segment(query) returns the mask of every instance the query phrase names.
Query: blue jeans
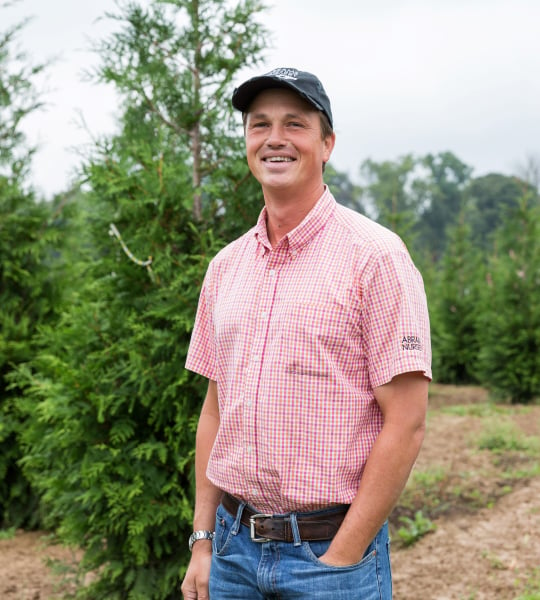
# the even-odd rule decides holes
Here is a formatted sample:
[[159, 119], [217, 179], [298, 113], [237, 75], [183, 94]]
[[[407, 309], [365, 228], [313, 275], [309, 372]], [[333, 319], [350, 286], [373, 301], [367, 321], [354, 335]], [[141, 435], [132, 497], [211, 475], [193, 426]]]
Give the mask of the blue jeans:
[[243, 505], [239, 507], [236, 517], [231, 516], [220, 504], [217, 510], [209, 588], [211, 600], [392, 600], [392, 584], [389, 551], [388, 525], [384, 525], [370, 545], [361, 561], [355, 565], [343, 567], [330, 567], [317, 559], [328, 549], [331, 541], [309, 542], [300, 540], [295, 520], [291, 519], [295, 542], [280, 542], [272, 541], [260, 543], [251, 541], [249, 528], [240, 523]]

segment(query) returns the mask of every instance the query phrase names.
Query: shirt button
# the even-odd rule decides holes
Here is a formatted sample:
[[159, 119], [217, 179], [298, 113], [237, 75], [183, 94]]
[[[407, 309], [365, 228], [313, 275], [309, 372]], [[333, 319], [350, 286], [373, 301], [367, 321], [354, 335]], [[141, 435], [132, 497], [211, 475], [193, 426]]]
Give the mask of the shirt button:
[[276, 273], [274, 269], [271, 269], [269, 272], [270, 277], [274, 278]]

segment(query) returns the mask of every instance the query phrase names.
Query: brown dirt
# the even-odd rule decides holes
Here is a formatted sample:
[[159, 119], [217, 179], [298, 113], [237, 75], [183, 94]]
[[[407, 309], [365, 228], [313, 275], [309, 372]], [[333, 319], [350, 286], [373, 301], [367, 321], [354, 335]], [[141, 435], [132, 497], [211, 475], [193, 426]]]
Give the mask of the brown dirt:
[[[426, 439], [415, 469], [420, 471], [439, 467], [453, 479], [441, 483], [441, 495], [451, 499], [434, 519], [437, 529], [406, 549], [393, 543], [394, 600], [540, 600], [540, 476], [533, 476], [501, 480], [502, 465], [495, 466], [495, 458], [504, 459], [512, 467], [525, 459], [515, 454], [496, 455], [486, 450], [479, 450], [476, 441], [487, 420], [481, 411], [477, 414], [449, 412], [444, 408], [453, 405], [467, 406], [487, 401], [486, 392], [477, 388], [454, 388], [447, 386], [433, 386]], [[44, 533], [19, 531], [11, 539], [0, 539], [0, 600], [57, 600], [68, 589], [62, 578], [50, 565], [50, 560], [64, 560], [71, 568], [76, 564], [77, 554], [61, 546], [52, 544]], [[513, 422], [525, 435], [540, 438], [540, 406], [507, 410], [495, 419]], [[476, 491], [477, 506], [472, 505], [468, 496], [467, 485]], [[448, 490], [460, 485], [463, 491], [448, 495]]]
[[80, 554], [58, 544], [53, 544], [49, 535], [42, 532], [31, 532], [17, 531], [14, 537], [7, 539], [0, 539], [0, 600], [54, 600], [62, 598], [62, 593], [70, 591], [70, 586], [54, 565], [61, 561], [66, 571], [74, 569]]
[[[440, 517], [435, 519], [436, 531], [427, 535], [411, 547], [394, 549], [392, 555], [394, 582], [394, 600], [528, 600], [540, 600], [540, 477], [501, 478], [501, 469], [507, 466], [511, 468], [527, 460], [518, 453], [495, 454], [487, 450], [479, 450], [477, 441], [488, 420], [515, 424], [525, 436], [540, 438], [540, 406], [524, 407], [503, 407], [504, 412], [494, 417], [462, 415], [445, 411], [445, 407], [486, 401], [487, 397], [482, 390], [433, 386], [426, 439], [414, 470], [423, 470], [440, 466], [455, 479], [445, 485], [461, 485], [464, 491], [458, 494]], [[468, 483], [479, 491], [478, 501], [482, 509], [464, 500]], [[538, 457], [531, 457], [527, 466], [538, 463]], [[512, 490], [506, 494], [505, 486]]]

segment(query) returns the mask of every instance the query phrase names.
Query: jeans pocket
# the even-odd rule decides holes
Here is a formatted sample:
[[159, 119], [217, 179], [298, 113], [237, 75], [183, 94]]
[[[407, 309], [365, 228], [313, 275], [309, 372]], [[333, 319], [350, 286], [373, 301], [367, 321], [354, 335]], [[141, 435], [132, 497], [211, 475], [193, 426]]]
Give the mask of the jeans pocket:
[[323, 542], [303, 542], [304, 552], [311, 561], [320, 567], [331, 570], [350, 570], [366, 567], [374, 562], [376, 558], [376, 551], [371, 544], [362, 558], [359, 562], [350, 565], [338, 566], [330, 565], [319, 559], [326, 551], [330, 544], [330, 541], [325, 541]]
[[232, 535], [232, 529], [235, 519], [220, 505], [219, 505], [216, 512], [215, 533], [213, 541], [213, 550], [218, 555], [223, 555], [226, 551], [230, 538]]

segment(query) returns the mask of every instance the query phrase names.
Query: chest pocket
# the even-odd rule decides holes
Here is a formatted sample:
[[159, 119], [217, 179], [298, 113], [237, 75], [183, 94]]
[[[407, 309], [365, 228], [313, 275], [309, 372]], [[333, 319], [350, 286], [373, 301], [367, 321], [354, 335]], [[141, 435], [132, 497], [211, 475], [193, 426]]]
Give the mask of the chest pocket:
[[286, 316], [282, 324], [282, 352], [284, 363], [284, 368], [287, 373], [321, 378], [330, 378], [334, 374], [344, 368], [355, 353], [359, 342], [357, 329], [345, 308], [337, 303], [297, 303], [290, 306], [286, 312]]

